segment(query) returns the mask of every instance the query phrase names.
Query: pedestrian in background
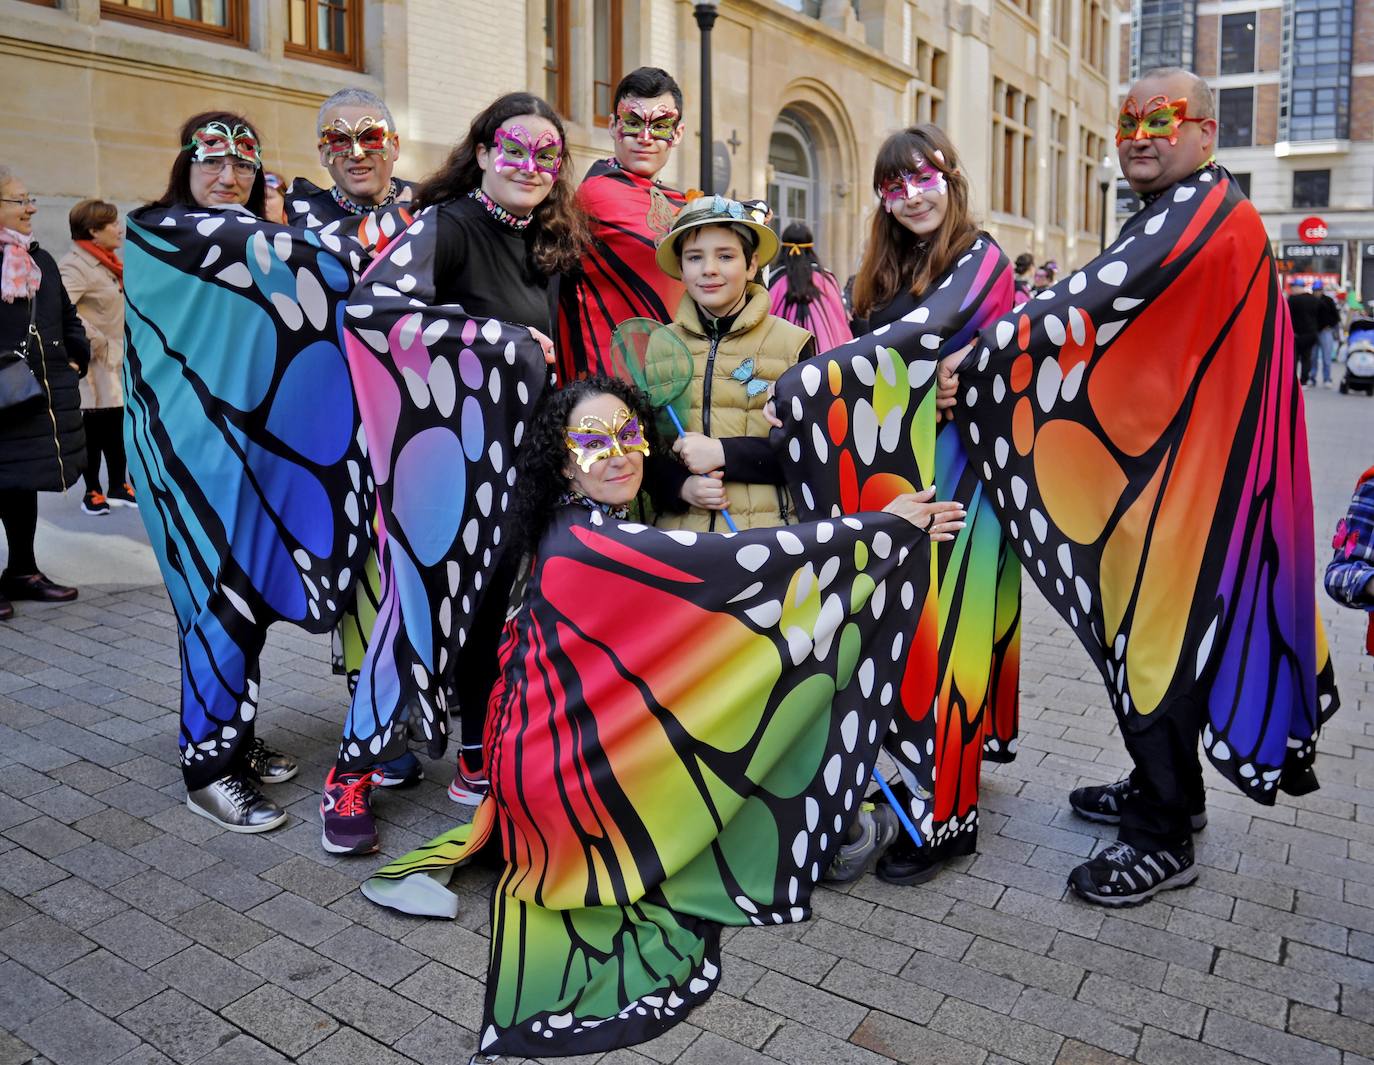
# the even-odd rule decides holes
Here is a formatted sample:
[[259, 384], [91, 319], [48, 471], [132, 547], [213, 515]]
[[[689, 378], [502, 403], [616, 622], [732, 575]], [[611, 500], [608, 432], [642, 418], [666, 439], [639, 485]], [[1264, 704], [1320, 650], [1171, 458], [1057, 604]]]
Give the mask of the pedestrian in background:
[[1311, 373], [1311, 385], [1316, 386], [1319, 372], [1326, 388], [1335, 388], [1332, 376], [1332, 365], [1338, 348], [1341, 323], [1340, 311], [1331, 296], [1325, 292], [1323, 282], [1318, 278], [1313, 284], [1312, 289], [1318, 305], [1317, 320], [1318, 331], [1315, 347], [1316, 358]]
[[1295, 356], [1298, 364], [1300, 382], [1308, 387], [1313, 381], [1313, 355], [1320, 326], [1321, 306], [1316, 296], [1308, 290], [1304, 281], [1298, 277], [1292, 277], [1289, 282], [1290, 292], [1287, 299], [1294, 339]]
[[[91, 351], [89, 371], [80, 383], [81, 408], [86, 440], [85, 492], [81, 506], [86, 515], [108, 515], [111, 506], [136, 507], [134, 492], [126, 477], [123, 420], [124, 309], [122, 247], [125, 234], [115, 205], [99, 199], [87, 199], [72, 207], [68, 221], [74, 246], [58, 263], [63, 284], [83, 323]], [[109, 492], [102, 492], [100, 471], [103, 457], [108, 477]]]
[[821, 264], [814, 247], [814, 235], [807, 225], [793, 222], [782, 233], [782, 245], [773, 263], [768, 285], [770, 297], [770, 313], [805, 329], [815, 335], [818, 351], [826, 352], [852, 339], [848, 316], [838, 282]]
[[1032, 288], [1030, 278], [1031, 271], [1034, 264], [1034, 259], [1030, 252], [1023, 252], [1014, 260], [1014, 284], [1017, 304], [1022, 303], [1029, 299], [1032, 293]]
[[65, 491], [79, 476], [85, 454], [77, 379], [85, 372], [91, 354], [81, 322], [62, 285], [56, 262], [33, 239], [32, 221], [38, 205], [22, 181], [5, 165], [0, 163], [0, 246], [3, 250], [3, 265], [0, 269], [0, 351], [24, 350], [29, 366], [42, 389], [42, 396], [0, 411], [0, 518], [8, 544], [8, 562], [0, 578], [0, 621], [14, 616], [10, 600], [63, 602], [77, 599], [78, 589], [53, 583], [38, 568], [34, 553], [38, 491]]

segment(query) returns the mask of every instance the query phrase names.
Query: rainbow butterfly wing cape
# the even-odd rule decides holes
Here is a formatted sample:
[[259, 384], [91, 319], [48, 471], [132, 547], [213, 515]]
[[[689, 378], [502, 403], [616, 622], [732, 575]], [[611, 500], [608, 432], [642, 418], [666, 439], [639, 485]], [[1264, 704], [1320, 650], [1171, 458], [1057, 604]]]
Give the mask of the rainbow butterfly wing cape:
[[344, 340], [376, 486], [378, 548], [383, 594], [350, 709], [339, 756], [347, 765], [368, 768], [385, 752], [400, 747], [403, 715], [411, 706], [419, 710], [419, 726], [436, 756], [446, 743], [447, 723], [442, 694], [484, 586], [505, 547], [504, 522], [515, 480], [515, 452], [546, 377], [543, 355], [526, 327], [468, 316], [459, 305], [436, 304], [434, 267], [437, 234], [433, 207], [423, 212], [370, 266], [346, 307]]
[[578, 202], [587, 213], [594, 238], [577, 274], [565, 276], [559, 281], [558, 372], [562, 382], [595, 373], [615, 374], [610, 340], [618, 324], [637, 316], [670, 323], [683, 293], [682, 283], [665, 275], [654, 260], [658, 240], [666, 234], [685, 201], [683, 193], [623, 170], [607, 159], [592, 164], [577, 192]]
[[1317, 786], [1311, 768], [1317, 729], [1339, 703], [1313, 593], [1314, 534], [1303, 403], [1294, 368], [1291, 330], [1265, 231], [1257, 213], [1226, 170], [1210, 165], [1167, 191], [1129, 220], [1109, 251], [986, 330], [963, 369], [957, 420], [1026, 570], [1079, 637], [1101, 671], [1123, 728], [1142, 730], [1183, 698], [1205, 702], [1204, 748], [1216, 767], [1244, 793], [1271, 804], [1279, 787], [1297, 794]]
[[889, 747], [911, 790], [911, 812], [929, 842], [970, 847], [977, 822], [978, 777], [984, 752], [1003, 761], [1014, 754], [1017, 730], [1020, 628], [1019, 567], [1007, 546], [986, 492], [951, 423], [937, 428], [934, 390], [929, 388], [939, 355], [959, 349], [1012, 305], [1011, 267], [998, 245], [983, 233], [904, 317], [790, 370], [777, 384], [777, 406], [790, 431], [779, 454], [784, 468], [801, 487], [792, 494], [804, 519], [882, 508], [893, 496], [936, 483], [940, 498], [961, 501], [969, 515], [956, 540], [936, 546], [928, 600], [888, 605], [921, 619], [911, 643]]
[[391, 864], [376, 875], [397, 880], [454, 865], [492, 838], [507, 862], [494, 892], [491, 955], [480, 1051], [531, 1056], [576, 1055], [643, 1042], [677, 1023], [719, 985], [721, 925], [776, 924], [806, 919], [812, 892], [863, 797], [900, 685], [912, 619], [882, 603], [924, 600], [929, 540], [901, 518], [876, 514], [727, 535], [660, 530], [621, 522], [575, 506], [565, 509], [540, 542], [522, 607], [507, 627], [502, 678], [493, 695], [485, 745], [492, 792], [472, 822]]
[[183, 651], [183, 747], [188, 758], [216, 758], [210, 736], [229, 722], [247, 723], [256, 705], [256, 659], [269, 624], [286, 620], [314, 632], [328, 631], [351, 595], [351, 581], [367, 550], [370, 501], [357, 412], [337, 328], [353, 279], [345, 244], [263, 221], [243, 210], [146, 207], [129, 215], [125, 284], [128, 340], [126, 440], [131, 474], [140, 491], [140, 510], [176, 615]]

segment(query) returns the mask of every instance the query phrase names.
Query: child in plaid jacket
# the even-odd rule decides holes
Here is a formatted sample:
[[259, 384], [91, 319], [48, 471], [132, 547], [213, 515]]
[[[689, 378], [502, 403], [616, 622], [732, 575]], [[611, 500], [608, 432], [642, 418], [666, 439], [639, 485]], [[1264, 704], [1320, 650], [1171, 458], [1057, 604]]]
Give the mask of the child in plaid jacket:
[[1325, 572], [1325, 587], [1330, 596], [1346, 606], [1369, 611], [1370, 618], [1366, 644], [1367, 651], [1374, 656], [1374, 467], [1370, 467], [1359, 479], [1347, 513], [1339, 523], [1333, 541], [1334, 555]]

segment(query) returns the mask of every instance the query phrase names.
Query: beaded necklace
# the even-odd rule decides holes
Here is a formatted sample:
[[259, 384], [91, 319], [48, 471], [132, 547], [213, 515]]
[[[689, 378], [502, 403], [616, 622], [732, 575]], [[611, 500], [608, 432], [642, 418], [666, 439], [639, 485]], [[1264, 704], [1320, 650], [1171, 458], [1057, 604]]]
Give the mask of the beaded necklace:
[[533, 220], [533, 214], [522, 217], [512, 213], [493, 200], [481, 188], [475, 188], [469, 192], [469, 197], [478, 201], [493, 218], [517, 231], [521, 231], [527, 228]]
[[399, 182], [392, 178], [387, 195], [381, 202], [375, 205], [360, 205], [341, 192], [337, 185], [333, 186], [330, 190], [332, 197], [338, 206], [353, 215], [362, 215], [391, 205], [395, 203], [400, 192]]

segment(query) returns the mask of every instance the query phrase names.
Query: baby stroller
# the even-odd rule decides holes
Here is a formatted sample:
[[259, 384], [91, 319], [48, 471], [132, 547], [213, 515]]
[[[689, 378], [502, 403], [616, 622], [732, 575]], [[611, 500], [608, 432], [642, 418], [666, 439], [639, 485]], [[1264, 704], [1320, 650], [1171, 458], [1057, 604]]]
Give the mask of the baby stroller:
[[1346, 370], [1339, 387], [1340, 393], [1361, 392], [1374, 397], [1374, 318], [1356, 318], [1350, 324], [1346, 349]]

